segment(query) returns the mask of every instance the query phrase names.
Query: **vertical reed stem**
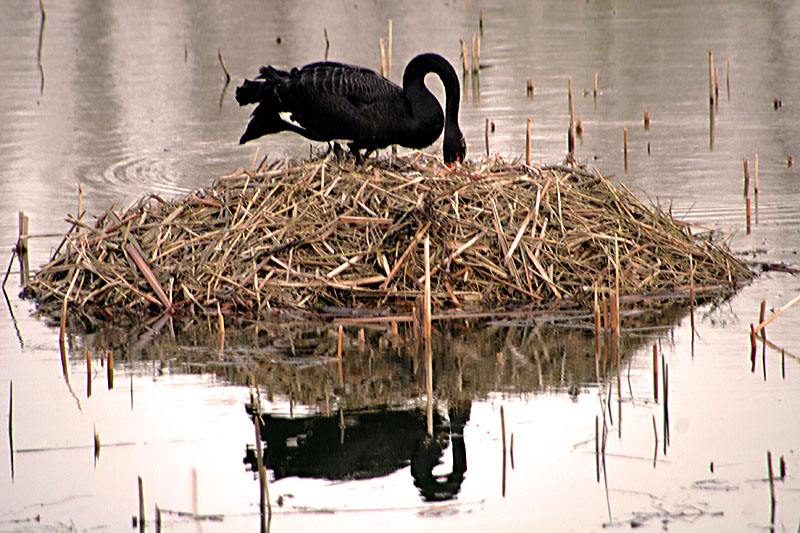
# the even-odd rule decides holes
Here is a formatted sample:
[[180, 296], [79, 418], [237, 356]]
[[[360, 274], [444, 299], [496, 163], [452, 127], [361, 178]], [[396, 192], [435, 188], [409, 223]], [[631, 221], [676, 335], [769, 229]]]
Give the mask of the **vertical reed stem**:
[[392, 77], [392, 53], [393, 31], [393, 23], [391, 17], [388, 20], [388, 28], [387, 51], [387, 77], [390, 81]]
[[727, 100], [730, 101], [730, 58], [727, 59], [726, 80], [726, 84]]
[[530, 115], [527, 116], [526, 139], [526, 155], [525, 160], [528, 167], [531, 163], [531, 119]]
[[744, 188], [743, 197], [747, 197], [749, 193], [749, 178], [748, 161], [746, 157], [743, 158], [744, 180]]
[[653, 343], [653, 375], [654, 395], [654, 399], [657, 403], [659, 394], [658, 393], [658, 348], [657, 343]]
[[486, 116], [485, 119], [485, 144], [486, 158], [488, 159], [490, 155], [489, 141], [489, 137], [490, 121], [488, 116]]
[[572, 94], [572, 77], [568, 75], [568, 101], [570, 117], [570, 129], [574, 128], [574, 110]]
[[628, 138], [627, 127], [624, 127], [624, 168], [626, 173], [628, 169], [628, 157], [627, 142]]
[[386, 64], [386, 58], [385, 41], [382, 36], [379, 40], [380, 51], [381, 61], [381, 70], [380, 72], [383, 77], [388, 79], [387, 75]]
[[144, 498], [143, 481], [141, 476], [138, 476], [138, 487], [139, 509], [139, 529], [140, 533], [145, 533], [145, 507]]
[[709, 101], [713, 106], [714, 100], [714, 67], [713, 54], [711, 50], [708, 51], [709, 61]]
[[757, 195], [759, 191], [758, 182], [758, 155], [756, 152], [754, 155], [754, 194]]
[[424, 243], [424, 260], [425, 272], [424, 295], [424, 323], [423, 328], [425, 351], [426, 377], [427, 401], [427, 428], [428, 436], [433, 436], [433, 378], [432, 357], [431, 334], [431, 297], [430, 274], [430, 240], [427, 234]]

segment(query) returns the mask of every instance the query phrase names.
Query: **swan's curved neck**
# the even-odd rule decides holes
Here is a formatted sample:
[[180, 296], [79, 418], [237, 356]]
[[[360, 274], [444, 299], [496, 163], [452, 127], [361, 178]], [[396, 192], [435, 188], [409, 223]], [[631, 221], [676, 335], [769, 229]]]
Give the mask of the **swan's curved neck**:
[[427, 53], [416, 56], [406, 67], [403, 78], [403, 87], [407, 94], [423, 94], [427, 97], [432, 95], [423, 82], [426, 74], [433, 73], [439, 76], [445, 88], [445, 130], [454, 125], [458, 128], [458, 117], [460, 97], [460, 84], [455, 71], [448, 61], [436, 54]]

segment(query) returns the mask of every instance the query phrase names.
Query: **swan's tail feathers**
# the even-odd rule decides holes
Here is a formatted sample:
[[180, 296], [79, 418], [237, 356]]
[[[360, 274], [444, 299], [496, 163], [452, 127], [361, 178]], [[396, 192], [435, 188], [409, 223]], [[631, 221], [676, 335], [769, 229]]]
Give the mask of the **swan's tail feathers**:
[[279, 83], [287, 79], [291, 75], [287, 72], [276, 69], [271, 66], [262, 66], [259, 71], [259, 75], [256, 79], [264, 80], [265, 83], [269, 85]]
[[257, 103], [260, 103], [261, 89], [264, 82], [256, 81], [252, 81], [245, 79], [242, 85], [236, 88], [236, 99], [240, 106]]

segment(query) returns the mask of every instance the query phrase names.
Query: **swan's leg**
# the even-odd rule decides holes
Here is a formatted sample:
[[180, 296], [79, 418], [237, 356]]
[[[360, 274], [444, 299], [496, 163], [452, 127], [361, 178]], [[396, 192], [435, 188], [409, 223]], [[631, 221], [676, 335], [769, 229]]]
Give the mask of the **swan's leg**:
[[339, 144], [338, 142], [333, 142], [332, 149], [337, 160], [341, 161], [344, 160], [346, 154], [345, 153], [343, 149]]
[[364, 158], [368, 155], [368, 151], [365, 149], [366, 154], [362, 157], [360, 150], [362, 147], [355, 143], [355, 142], [347, 143], [350, 150], [350, 153], [354, 156], [356, 164], [358, 165], [362, 164]]

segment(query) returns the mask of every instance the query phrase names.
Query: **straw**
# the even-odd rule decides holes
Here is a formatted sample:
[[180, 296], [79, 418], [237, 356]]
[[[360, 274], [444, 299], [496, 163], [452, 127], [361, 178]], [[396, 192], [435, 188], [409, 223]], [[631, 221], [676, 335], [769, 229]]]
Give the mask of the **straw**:
[[[92, 323], [158, 316], [166, 311], [183, 315], [266, 316], [275, 309], [313, 309], [320, 306], [408, 309], [423, 290], [424, 262], [420, 242], [429, 237], [433, 305], [465, 311], [495, 310], [521, 303], [591, 308], [595, 283], [608, 288], [619, 277], [620, 301], [650, 305], [655, 298], [688, 298], [691, 283], [698, 301], [732, 292], [739, 283], [753, 276], [749, 269], [710, 233], [689, 231], [689, 225], [640, 200], [628, 188], [614, 186], [596, 170], [567, 165], [530, 166], [523, 161], [505, 162], [498, 154], [449, 170], [438, 157], [412, 151], [395, 158], [370, 160], [361, 166], [329, 159], [264, 161], [256, 172], [240, 168], [205, 189], [170, 200], [149, 194], [121, 210], [111, 206], [93, 222], [66, 217], [72, 225], [56, 255], [33, 276], [23, 294], [36, 299], [40, 311], [57, 318], [72, 310]], [[691, 256], [695, 271], [691, 278], [686, 257]]]

